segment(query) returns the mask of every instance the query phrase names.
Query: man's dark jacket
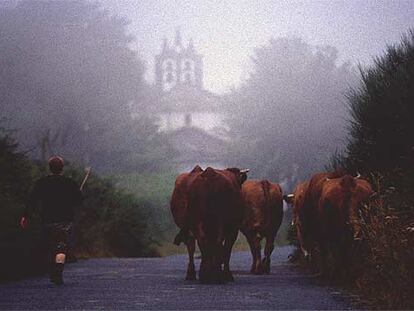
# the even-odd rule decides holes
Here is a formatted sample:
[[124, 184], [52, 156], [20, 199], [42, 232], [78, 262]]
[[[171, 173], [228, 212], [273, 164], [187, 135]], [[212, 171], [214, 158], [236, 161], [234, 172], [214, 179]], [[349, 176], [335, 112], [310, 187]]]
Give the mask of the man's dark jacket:
[[61, 222], [72, 222], [74, 218], [75, 208], [82, 203], [82, 194], [77, 184], [67, 177], [60, 175], [50, 175], [40, 179], [36, 182], [33, 190], [31, 194], [24, 213], [24, 217], [29, 217], [34, 209], [40, 207], [40, 215], [42, 223], [47, 224]]

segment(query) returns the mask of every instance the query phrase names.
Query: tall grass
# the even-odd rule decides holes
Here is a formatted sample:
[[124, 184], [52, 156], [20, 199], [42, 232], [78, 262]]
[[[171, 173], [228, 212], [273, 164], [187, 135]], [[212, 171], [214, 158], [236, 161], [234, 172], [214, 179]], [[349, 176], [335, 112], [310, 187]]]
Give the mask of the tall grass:
[[356, 277], [355, 282], [358, 289], [367, 296], [376, 301], [379, 306], [387, 308], [400, 309], [409, 309], [414, 307], [414, 297], [413, 293], [414, 285], [414, 219], [412, 214], [407, 212], [395, 205], [396, 198], [399, 194], [393, 190], [380, 195], [379, 198], [361, 208], [361, 218], [363, 238], [358, 248], [359, 252], [355, 253], [352, 268]]

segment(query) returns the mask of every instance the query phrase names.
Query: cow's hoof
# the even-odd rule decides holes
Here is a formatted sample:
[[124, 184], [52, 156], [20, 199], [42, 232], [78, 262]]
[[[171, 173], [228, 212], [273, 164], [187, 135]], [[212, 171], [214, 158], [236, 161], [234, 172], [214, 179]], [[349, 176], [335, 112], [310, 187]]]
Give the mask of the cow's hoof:
[[190, 272], [187, 272], [186, 279], [187, 280], [191, 281], [195, 281], [196, 279], [196, 272], [194, 271]]
[[270, 264], [265, 264], [263, 268], [262, 266], [262, 273], [265, 274], [270, 274]]
[[[199, 278], [200, 283], [205, 284], [210, 284], [214, 283], [214, 278], [215, 278], [213, 274], [206, 271], [200, 270], [198, 280]], [[216, 281], [217, 283], [217, 280]]]
[[206, 272], [199, 272], [199, 279], [200, 283], [207, 284], [224, 284], [228, 282], [227, 278], [224, 272], [222, 271], [210, 271], [209, 274], [206, 270]]
[[262, 273], [265, 274], [269, 274], [270, 272], [270, 261], [265, 259], [264, 258], [261, 265]]
[[212, 277], [199, 277], [199, 279], [200, 283], [205, 284], [222, 284], [223, 282], [223, 280], [219, 278], [215, 277], [214, 278]]
[[231, 272], [229, 271], [225, 272], [224, 272], [223, 276], [224, 282], [234, 282], [234, 278]]
[[252, 274], [257, 275], [261, 275], [262, 274], [262, 270], [261, 269], [257, 269], [253, 271]]
[[263, 273], [261, 264], [257, 265], [253, 265], [251, 268], [250, 272], [251, 274], [260, 275]]

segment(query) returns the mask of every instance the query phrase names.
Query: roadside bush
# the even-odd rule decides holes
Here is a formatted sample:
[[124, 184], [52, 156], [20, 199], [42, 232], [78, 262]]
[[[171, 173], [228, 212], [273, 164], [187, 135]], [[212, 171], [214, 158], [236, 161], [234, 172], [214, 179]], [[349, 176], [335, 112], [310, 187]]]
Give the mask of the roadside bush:
[[[124, 257], [157, 256], [158, 254], [155, 248], [159, 243], [160, 231], [153, 216], [151, 211], [153, 207], [150, 202], [138, 201], [134, 196], [116, 188], [112, 179], [103, 179], [92, 175], [84, 191], [84, 201], [82, 206], [78, 211], [77, 216], [75, 236], [76, 240], [76, 246], [75, 253], [83, 257], [100, 257], [115, 256]], [[80, 183], [83, 177], [80, 170], [72, 170], [69, 175]]]
[[31, 269], [27, 266], [32, 262], [39, 263], [40, 259], [33, 246], [38, 244], [40, 233], [37, 229], [33, 227], [29, 229], [30, 235], [24, 233], [18, 226], [19, 218], [22, 213], [27, 194], [31, 187], [34, 180], [38, 177], [39, 173], [38, 169], [26, 158], [24, 154], [17, 151], [17, 144], [11, 137], [9, 132], [0, 127], [0, 236], [0, 280], [9, 279], [15, 276], [19, 277], [35, 271], [41, 269], [40, 264], [35, 264], [36, 269]]
[[[121, 174], [115, 176], [116, 187], [134, 195], [140, 202], [151, 207], [145, 211], [149, 213], [150, 220], [152, 218], [151, 226], [149, 226], [148, 231], [153, 237], [157, 237], [157, 241], [160, 242], [156, 247], [157, 251], [163, 256], [177, 253], [177, 247], [171, 243], [179, 230], [173, 220], [170, 210], [170, 198], [173, 191], [174, 184], [177, 174], [175, 171], [166, 170], [161, 172], [153, 172]], [[186, 250], [185, 246], [182, 250]]]
[[[341, 162], [347, 167], [364, 173], [379, 172], [384, 178], [383, 183], [398, 188], [405, 198], [414, 203], [414, 124], [413, 120], [414, 112], [414, 30], [404, 36], [401, 43], [395, 46], [389, 46], [385, 55], [375, 60], [374, 65], [366, 69], [361, 69], [361, 77], [360, 86], [352, 90], [348, 95], [351, 113], [349, 143]], [[398, 208], [404, 208], [404, 205], [397, 205]]]
[[361, 215], [363, 239], [359, 248], [360, 252], [354, 254], [353, 267], [356, 277], [355, 283], [358, 289], [367, 296], [373, 299], [382, 307], [395, 309], [414, 308], [414, 297], [412, 293], [414, 286], [414, 219], [410, 213], [403, 212], [395, 204], [398, 193], [394, 189], [392, 193], [387, 193], [361, 209]]
[[410, 31], [398, 45], [388, 47], [385, 55], [375, 60], [374, 65], [369, 68], [361, 68], [361, 79], [359, 87], [352, 89], [348, 95], [348, 99], [351, 115], [348, 144], [343, 154], [337, 153], [332, 156], [329, 168], [343, 167], [351, 171], [358, 171], [366, 176], [370, 176], [373, 187], [379, 195], [377, 199], [362, 207], [360, 217], [363, 239], [354, 245], [351, 256], [349, 278], [363, 294], [377, 302], [380, 307], [391, 308], [414, 308], [414, 298], [412, 294], [414, 286], [414, 134], [414, 123], [412, 119], [414, 115], [414, 31]]
[[[118, 189], [110, 179], [105, 179], [92, 175], [84, 189], [84, 204], [77, 212], [75, 224], [76, 255], [84, 257], [120, 256], [132, 257], [139, 256], [157, 256], [156, 246], [159, 244], [160, 230], [155, 221], [151, 211], [153, 207], [151, 203], [138, 199], [134, 196]], [[40, 220], [35, 211], [29, 226], [25, 231], [19, 227], [19, 220], [23, 212], [27, 198], [36, 180], [47, 173], [46, 163], [35, 163], [31, 161], [22, 153], [17, 151], [17, 144], [4, 129], [0, 129], [0, 194], [0, 281], [14, 279], [44, 272], [46, 268], [42, 246]], [[64, 174], [70, 177], [80, 184], [84, 175], [82, 171], [69, 165]]]

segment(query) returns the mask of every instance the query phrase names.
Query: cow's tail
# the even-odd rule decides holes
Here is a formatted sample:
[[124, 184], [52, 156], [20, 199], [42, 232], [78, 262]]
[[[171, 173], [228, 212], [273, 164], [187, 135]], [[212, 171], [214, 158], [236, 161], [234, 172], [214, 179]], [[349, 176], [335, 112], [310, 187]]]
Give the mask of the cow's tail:
[[191, 232], [190, 231], [190, 230], [183, 228], [184, 229], [180, 229], [179, 233], [176, 236], [173, 242], [174, 244], [178, 246], [179, 245], [182, 243], [187, 244], [190, 240], [193, 237]]
[[345, 194], [345, 198], [344, 202], [347, 204], [344, 206], [348, 207], [352, 194], [352, 189], [355, 188], [356, 184], [355, 178], [354, 177], [350, 175], [347, 175], [343, 177], [340, 183], [341, 186]]
[[352, 191], [356, 186], [356, 181], [354, 177], [350, 175], [345, 175], [342, 179], [340, 183], [341, 186], [343, 190], [344, 196], [344, 209], [346, 221], [349, 222], [350, 211], [351, 205]]
[[261, 186], [263, 191], [264, 197], [264, 214], [265, 220], [264, 218], [265, 228], [268, 228], [271, 222], [272, 214], [271, 206], [270, 187], [271, 186], [269, 181], [267, 180], [262, 180], [261, 182]]

